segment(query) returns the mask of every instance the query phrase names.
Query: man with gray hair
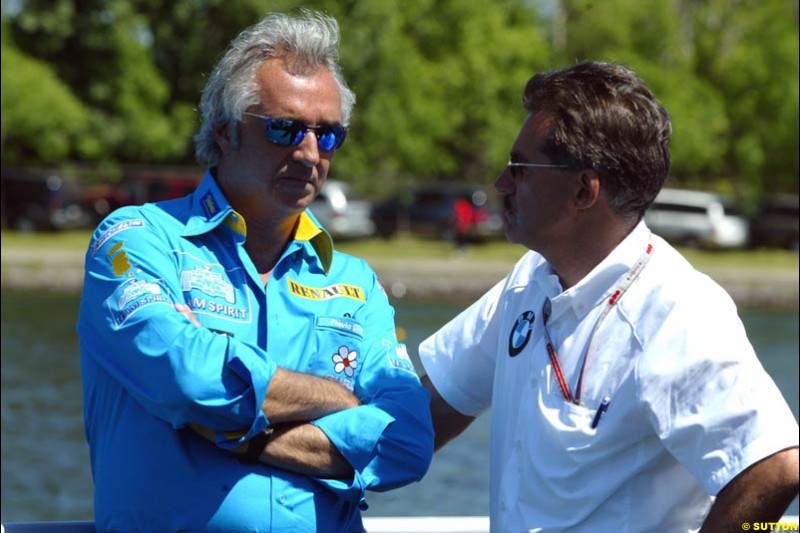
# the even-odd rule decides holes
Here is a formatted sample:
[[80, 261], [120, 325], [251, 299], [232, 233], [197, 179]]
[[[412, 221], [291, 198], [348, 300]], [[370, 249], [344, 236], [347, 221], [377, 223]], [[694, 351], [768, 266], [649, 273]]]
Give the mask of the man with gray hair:
[[333, 250], [331, 238], [307, 208], [324, 184], [334, 152], [343, 144], [354, 99], [337, 65], [338, 28], [336, 20], [305, 10], [297, 18], [274, 13], [239, 35], [216, 67], [201, 98], [202, 125], [195, 139], [198, 160], [209, 168], [197, 191], [182, 199], [119, 209], [102, 222], [94, 234], [86, 258], [86, 276], [77, 329], [80, 337], [86, 431], [95, 485], [95, 520], [99, 531], [309, 531], [351, 533], [363, 531], [360, 512], [365, 506], [365, 489], [386, 490], [421, 479], [428, 467], [434, 446], [427, 395], [395, 333], [393, 310], [373, 271], [363, 261]]

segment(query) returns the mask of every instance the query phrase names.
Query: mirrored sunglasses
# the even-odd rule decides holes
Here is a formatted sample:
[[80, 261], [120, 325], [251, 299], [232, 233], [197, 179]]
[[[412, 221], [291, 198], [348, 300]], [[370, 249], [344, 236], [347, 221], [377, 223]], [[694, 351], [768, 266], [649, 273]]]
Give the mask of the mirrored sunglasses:
[[347, 127], [336, 125], [326, 125], [312, 126], [300, 121], [291, 119], [275, 118], [245, 111], [245, 115], [256, 117], [265, 121], [265, 136], [270, 142], [282, 146], [296, 146], [300, 144], [308, 131], [314, 131], [318, 146], [321, 150], [330, 151], [337, 149], [343, 144], [347, 133]]

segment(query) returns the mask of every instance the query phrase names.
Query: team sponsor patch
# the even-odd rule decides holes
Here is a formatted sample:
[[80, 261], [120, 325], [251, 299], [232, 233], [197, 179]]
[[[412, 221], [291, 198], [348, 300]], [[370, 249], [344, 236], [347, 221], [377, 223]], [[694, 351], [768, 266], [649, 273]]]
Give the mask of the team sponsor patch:
[[513, 326], [509, 335], [508, 348], [509, 356], [513, 358], [520, 354], [526, 346], [530, 339], [535, 318], [535, 314], [531, 311], [526, 311], [519, 316]]
[[123, 242], [118, 242], [109, 250], [108, 255], [114, 274], [119, 277], [129, 271], [132, 267], [128, 257], [127, 252], [123, 250], [124, 244]]
[[90, 250], [92, 255], [96, 255], [97, 251], [112, 238], [116, 235], [126, 230], [136, 228], [140, 228], [144, 227], [145, 223], [143, 219], [134, 219], [130, 220], [126, 220], [118, 223], [109, 228], [103, 233], [93, 242]]
[[344, 284], [336, 284], [325, 287], [319, 288], [307, 286], [299, 283], [288, 277], [287, 280], [289, 290], [293, 295], [312, 300], [327, 300], [340, 297], [350, 298], [361, 302], [365, 302], [365, 298], [363, 289], [354, 285]]
[[334, 364], [334, 371], [338, 374], [344, 373], [348, 378], [352, 378], [358, 365], [358, 355], [356, 351], [351, 349], [345, 345], [342, 345], [332, 357], [332, 361]]
[[171, 300], [157, 281], [131, 278], [121, 283], [114, 292], [106, 301], [106, 305], [111, 315], [116, 328], [122, 327], [127, 320], [134, 314], [144, 308], [156, 304], [166, 304], [172, 306]]
[[249, 322], [249, 316], [248, 309], [219, 302], [209, 298], [203, 298], [195, 296], [187, 301], [192, 311], [198, 314], [205, 314], [228, 320], [232, 320], [238, 322]]
[[407, 352], [405, 344], [399, 343], [399, 344], [389, 339], [382, 339], [382, 345], [386, 351], [385, 356], [390, 365], [395, 368], [413, 373], [416, 373], [412, 362]]
[[211, 265], [206, 265], [202, 266], [197, 266], [190, 270], [185, 270], [180, 273], [180, 281], [182, 291], [187, 292], [194, 289], [210, 296], [223, 298], [227, 301], [232, 304], [236, 301], [234, 288], [231, 282], [224, 277], [222, 272], [213, 270]]
[[[220, 263], [204, 261], [190, 253], [178, 250], [172, 250], [180, 267], [179, 279], [185, 302], [195, 314], [208, 316], [231, 322], [248, 323], [252, 322], [252, 306], [250, 293], [247, 289], [243, 279], [244, 271], [238, 267], [228, 270]], [[228, 327], [222, 327], [222, 331], [227, 331]], [[237, 292], [237, 287], [243, 288]]]
[[200, 202], [203, 210], [207, 218], [210, 219], [220, 211], [219, 205], [217, 203], [212, 193], [209, 191], [202, 197]]

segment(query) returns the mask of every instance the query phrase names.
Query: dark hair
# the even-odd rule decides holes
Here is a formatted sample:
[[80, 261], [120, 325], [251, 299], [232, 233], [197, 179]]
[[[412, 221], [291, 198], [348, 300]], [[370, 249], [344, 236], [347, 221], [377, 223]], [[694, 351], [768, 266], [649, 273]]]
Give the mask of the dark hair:
[[672, 129], [669, 115], [642, 80], [631, 70], [619, 65], [594, 62], [583, 62], [568, 68], [535, 74], [528, 82], [523, 97], [524, 106], [532, 114], [542, 113], [550, 120], [551, 128], [543, 147], [544, 152], [554, 163], [567, 165], [571, 168], [590, 168], [598, 172], [612, 208], [623, 217], [635, 214], [640, 217], [651, 204], [666, 180], [670, 166], [669, 141]]

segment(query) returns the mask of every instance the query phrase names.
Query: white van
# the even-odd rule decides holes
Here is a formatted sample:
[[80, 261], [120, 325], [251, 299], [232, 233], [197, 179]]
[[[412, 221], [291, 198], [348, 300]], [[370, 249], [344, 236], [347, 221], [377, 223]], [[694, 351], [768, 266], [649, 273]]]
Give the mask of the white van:
[[370, 217], [371, 205], [368, 201], [359, 199], [349, 184], [345, 182], [328, 179], [319, 193], [310, 206], [312, 212], [323, 226], [334, 238], [345, 239], [352, 239], [372, 236], [375, 232], [375, 226]]
[[749, 232], [749, 221], [720, 195], [708, 192], [665, 188], [661, 190], [653, 204], [645, 214], [645, 222], [654, 233], [673, 243], [691, 246], [701, 246], [721, 248], [742, 248], [748, 244]]

